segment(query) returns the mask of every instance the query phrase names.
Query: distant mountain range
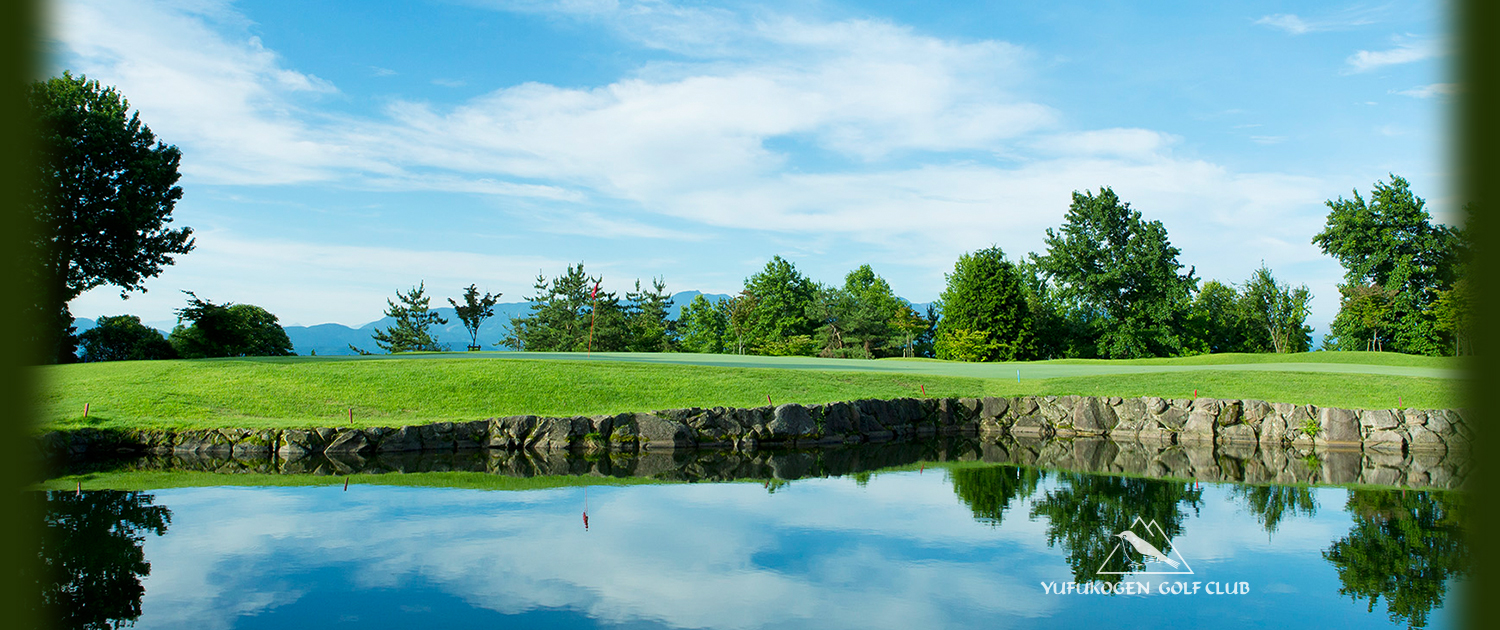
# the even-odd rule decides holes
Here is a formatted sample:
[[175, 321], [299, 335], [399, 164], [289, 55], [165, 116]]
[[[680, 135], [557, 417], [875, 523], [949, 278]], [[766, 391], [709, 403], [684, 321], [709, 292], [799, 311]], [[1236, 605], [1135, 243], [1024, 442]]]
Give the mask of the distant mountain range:
[[[319, 355], [346, 355], [355, 354], [348, 348], [350, 344], [370, 352], [380, 352], [371, 338], [376, 328], [389, 328], [394, 322], [393, 318], [385, 317], [354, 329], [340, 324], [324, 324], [312, 326], [283, 326], [298, 355], [305, 355], [315, 352]], [[479, 331], [478, 343], [484, 350], [509, 350], [495, 345], [510, 332], [510, 319], [530, 313], [530, 302], [510, 302], [498, 304], [494, 307], [494, 315], [483, 322]], [[434, 309], [449, 324], [436, 326], [432, 329], [438, 341], [447, 345], [454, 350], [464, 350], [469, 341], [469, 334], [451, 306]], [[673, 306], [669, 316], [674, 319], [678, 317], [682, 308], [702, 293], [695, 291], [684, 291], [672, 295]], [[710, 300], [727, 299], [729, 295], [713, 294], [702, 294]]]

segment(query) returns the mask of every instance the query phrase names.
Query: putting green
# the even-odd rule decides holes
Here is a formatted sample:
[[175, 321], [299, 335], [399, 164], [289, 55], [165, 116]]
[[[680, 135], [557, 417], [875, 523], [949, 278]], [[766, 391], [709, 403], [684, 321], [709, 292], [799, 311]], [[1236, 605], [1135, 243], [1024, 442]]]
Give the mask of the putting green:
[[[1207, 355], [1174, 359], [1110, 360], [1069, 360], [985, 363], [968, 363], [915, 359], [886, 359], [876, 360], [683, 353], [623, 353], [507, 352], [488, 351], [400, 354], [400, 358], [456, 358], [502, 360], [545, 360], [627, 362], [733, 367], [875, 372], [880, 373], [952, 376], [997, 379], [1019, 378], [1023, 380], [1119, 374], [1221, 370], [1314, 372], [1438, 378], [1461, 378], [1464, 372], [1456, 367], [1435, 367], [1349, 362], [1350, 355], [1361, 355], [1366, 353], [1335, 353], [1321, 352], [1286, 355]], [[329, 358], [335, 360], [379, 360], [386, 357], [376, 355], [367, 357]], [[1408, 357], [1368, 354], [1369, 357], [1400, 361]], [[1426, 357], [1409, 357], [1418, 361]]]

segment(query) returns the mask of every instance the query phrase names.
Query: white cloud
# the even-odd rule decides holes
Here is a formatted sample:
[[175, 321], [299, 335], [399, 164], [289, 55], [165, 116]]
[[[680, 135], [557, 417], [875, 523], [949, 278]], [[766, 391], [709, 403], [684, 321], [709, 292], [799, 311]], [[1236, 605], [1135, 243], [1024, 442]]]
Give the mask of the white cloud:
[[1435, 83], [1396, 92], [1393, 93], [1412, 97], [1425, 99], [1441, 97], [1446, 97], [1454, 95], [1458, 89], [1458, 85], [1454, 83]]
[[[1063, 113], [1027, 94], [1034, 61], [1028, 49], [1001, 41], [947, 41], [877, 20], [814, 22], [764, 15], [748, 17], [654, 3], [568, 3], [558, 9], [583, 18], [607, 20], [663, 47], [691, 48], [701, 33], [685, 26], [704, 20], [723, 45], [693, 53], [699, 61], [649, 66], [609, 84], [580, 88], [531, 83], [499, 87], [453, 104], [396, 99], [378, 114], [360, 117], [320, 114], [315, 105], [336, 87], [294, 69], [247, 34], [246, 20], [224, 5], [118, 5], [82, 0], [60, 6], [55, 33], [79, 68], [122, 89], [163, 138], [184, 148], [185, 184], [280, 184], [323, 181], [367, 190], [454, 192], [534, 203], [548, 215], [533, 224], [546, 231], [689, 241], [703, 233], [734, 231], [734, 240], [763, 239], [789, 251], [838, 252], [847, 240], [866, 246], [869, 258], [912, 269], [909, 284], [933, 295], [957, 253], [998, 243], [1014, 256], [1040, 249], [1043, 231], [1060, 223], [1073, 190], [1110, 185], [1150, 217], [1163, 219], [1187, 261], [1211, 277], [1238, 277], [1265, 257], [1274, 268], [1317, 258], [1305, 235], [1315, 233], [1328, 187], [1312, 178], [1273, 173], [1245, 173], [1181, 155], [1182, 138], [1143, 128], [1070, 129]], [[466, 265], [514, 277], [506, 270], [559, 269], [567, 262], [540, 255], [523, 260], [448, 260], [432, 252], [266, 241], [228, 233], [203, 233], [199, 250], [152, 282], [153, 293], [132, 299], [132, 308], [181, 304], [172, 288], [222, 287], [229, 299], [261, 304], [295, 322], [337, 321], [356, 325], [373, 319], [393, 287], [425, 277], [432, 284]], [[88, 294], [74, 305], [78, 316], [110, 314], [119, 304]], [[784, 141], [815, 147], [822, 164], [789, 169], [800, 156], [777, 146]], [[1242, 247], [1246, 232], [1265, 240], [1265, 250]], [[337, 259], [368, 260], [370, 267], [340, 268]], [[554, 11], [532, 3], [505, 3], [509, 8]], [[496, 287], [512, 296], [525, 295], [529, 286]]]
[[1348, 71], [1352, 73], [1360, 73], [1388, 66], [1416, 62], [1440, 56], [1446, 53], [1443, 44], [1437, 40], [1412, 40], [1403, 38], [1398, 40], [1395, 48], [1379, 51], [1360, 50], [1347, 59]]
[[1295, 35], [1303, 34], [1315, 30], [1314, 26], [1309, 24], [1301, 18], [1294, 14], [1273, 14], [1262, 17], [1253, 23], [1263, 25], [1282, 30]]

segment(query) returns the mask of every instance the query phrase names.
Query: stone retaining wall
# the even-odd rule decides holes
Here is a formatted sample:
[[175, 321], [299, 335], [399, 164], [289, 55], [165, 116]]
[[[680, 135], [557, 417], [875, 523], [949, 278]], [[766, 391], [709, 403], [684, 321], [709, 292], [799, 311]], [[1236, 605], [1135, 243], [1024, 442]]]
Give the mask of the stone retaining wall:
[[912, 398], [750, 408], [679, 409], [585, 417], [513, 416], [461, 423], [448, 422], [406, 427], [336, 427], [260, 430], [107, 431], [90, 429], [45, 433], [38, 442], [42, 455], [54, 460], [117, 452], [295, 458], [313, 454], [361, 454], [472, 449], [621, 451], [625, 452], [692, 449], [752, 451], [762, 448], [802, 448], [940, 435], [974, 435], [998, 439], [1106, 436], [1114, 441], [1158, 445], [1258, 445], [1326, 450], [1359, 450], [1397, 455], [1413, 452], [1466, 454], [1474, 435], [1461, 410], [1351, 410], [1245, 400], [1048, 396], [1005, 398]]

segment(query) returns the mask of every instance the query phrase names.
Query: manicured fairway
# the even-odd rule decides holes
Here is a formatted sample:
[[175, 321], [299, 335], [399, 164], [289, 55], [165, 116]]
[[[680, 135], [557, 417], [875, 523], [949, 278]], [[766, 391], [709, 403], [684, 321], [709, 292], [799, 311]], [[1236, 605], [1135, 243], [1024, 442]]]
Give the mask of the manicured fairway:
[[[805, 358], [696, 355], [475, 353], [389, 357], [306, 357], [100, 363], [40, 367], [39, 414], [46, 428], [169, 428], [325, 426], [348, 423], [351, 408], [355, 424], [384, 426], [530, 413], [555, 416], [585, 415], [682, 407], [758, 406], [773, 402], [819, 403], [864, 398], [1064, 394], [1139, 396], [1243, 398], [1357, 408], [1458, 407], [1459, 380], [1452, 360], [1359, 353], [1292, 354], [1286, 362], [1263, 362], [1264, 355], [1241, 355], [1243, 362], [1218, 364], [1197, 357], [1171, 360], [964, 364], [924, 360], [849, 361]], [[1310, 362], [1317, 354], [1345, 362]]]

